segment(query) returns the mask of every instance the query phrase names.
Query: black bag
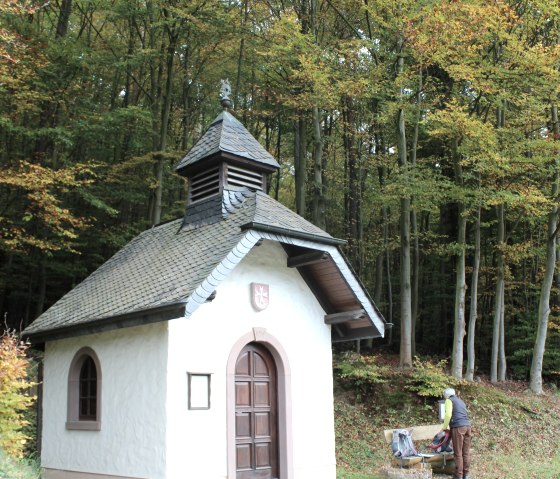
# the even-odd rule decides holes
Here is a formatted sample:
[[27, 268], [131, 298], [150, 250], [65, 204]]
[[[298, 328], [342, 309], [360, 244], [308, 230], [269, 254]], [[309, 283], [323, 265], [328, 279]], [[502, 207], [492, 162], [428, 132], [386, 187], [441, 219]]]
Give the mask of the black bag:
[[436, 453], [447, 452], [453, 452], [451, 433], [448, 429], [440, 432], [434, 436], [432, 443], [428, 446]]

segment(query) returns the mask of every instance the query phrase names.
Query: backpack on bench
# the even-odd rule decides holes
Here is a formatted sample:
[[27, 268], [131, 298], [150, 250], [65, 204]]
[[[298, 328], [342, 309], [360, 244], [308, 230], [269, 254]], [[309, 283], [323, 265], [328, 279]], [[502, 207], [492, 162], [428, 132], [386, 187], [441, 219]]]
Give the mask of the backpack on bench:
[[417, 450], [415, 449], [410, 431], [404, 429], [399, 430], [394, 430], [391, 445], [392, 450], [395, 457], [399, 457], [403, 458], [418, 455]]

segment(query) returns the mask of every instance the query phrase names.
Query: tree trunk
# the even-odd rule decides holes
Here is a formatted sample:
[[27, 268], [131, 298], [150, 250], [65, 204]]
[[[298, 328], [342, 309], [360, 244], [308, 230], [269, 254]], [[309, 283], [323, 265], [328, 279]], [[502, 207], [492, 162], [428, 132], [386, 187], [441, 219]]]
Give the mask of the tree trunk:
[[384, 218], [384, 236], [385, 252], [387, 284], [388, 317], [388, 321], [391, 326], [389, 330], [388, 345], [391, 346], [393, 339], [393, 326], [394, 322], [393, 315], [393, 306], [392, 287], [391, 264], [391, 253], [390, 249], [388, 245], [388, 226], [387, 222], [388, 218], [387, 209], [386, 207], [383, 208]]
[[468, 344], [467, 349], [468, 363], [465, 378], [470, 381], [474, 381], [475, 361], [475, 340], [477, 313], [477, 308], [478, 298], [477, 294], [478, 286], [478, 280], [480, 265], [481, 229], [481, 210], [479, 206], [477, 213], [475, 228], [475, 248], [473, 260], [473, 268], [471, 280], [471, 289], [470, 312], [468, 331]]
[[152, 225], [160, 224], [162, 211], [163, 182], [164, 164], [165, 157], [164, 153], [166, 149], [169, 120], [171, 104], [174, 59], [177, 39], [177, 34], [168, 27], [166, 29], [169, 39], [169, 43], [167, 47], [166, 72], [166, 79], [165, 90], [163, 93], [163, 99], [159, 140], [159, 146], [157, 154], [153, 155], [156, 161], [155, 168], [156, 185], [155, 194], [155, 202], [153, 210]]
[[[491, 364], [490, 381], [494, 383], [498, 381], [498, 357], [500, 345], [501, 331], [500, 332], [502, 314], [503, 300], [502, 296], [504, 291], [504, 262], [503, 253], [498, 249], [497, 253], [496, 280], [494, 304], [493, 321], [492, 349], [491, 356]], [[504, 204], [497, 205], [497, 219], [498, 225], [497, 245], [500, 249], [504, 242], [505, 236], [504, 211]]]
[[[556, 239], [559, 209], [557, 203], [557, 199], [559, 191], [560, 175], [560, 167], [558, 158], [555, 158], [555, 169], [552, 184], [552, 197], [555, 204], [550, 212], [548, 216], [548, 226], [546, 248], [546, 259], [545, 270], [539, 298], [537, 334], [534, 347], [530, 373], [530, 389], [537, 394], [542, 394], [543, 390], [542, 383], [542, 372], [548, 325], [548, 321], [550, 313], [550, 297], [553, 283], [556, 264]], [[552, 117], [554, 139], [558, 142], [560, 133], [559, 129], [558, 110], [556, 106], [552, 106]]]
[[344, 110], [344, 142], [345, 148], [347, 189], [346, 196], [347, 200], [346, 215], [347, 232], [349, 256], [352, 263], [357, 270], [359, 270], [359, 253], [358, 249], [359, 239], [359, 233], [358, 229], [359, 221], [359, 198], [360, 194], [358, 164], [356, 151], [354, 127], [354, 107], [352, 98], [346, 95], [343, 100]]
[[314, 181], [313, 190], [314, 190], [313, 199], [313, 223], [320, 228], [326, 230], [325, 204], [322, 163], [323, 159], [323, 143], [321, 135], [321, 124], [318, 106], [314, 106], [312, 109], [313, 123], [313, 142], [314, 146], [313, 153]]
[[[503, 322], [504, 295], [505, 271], [504, 256], [502, 251], [505, 241], [505, 205], [502, 203], [497, 206], [497, 224], [498, 228], [497, 237], [497, 250], [496, 279], [493, 318], [493, 328], [491, 360], [490, 382], [498, 382], [498, 359], [500, 355], [500, 373], [506, 367], [503, 365], [502, 356], [503, 352], [502, 348], [504, 335], [502, 328]], [[498, 107], [496, 112], [497, 120], [496, 124], [497, 128], [505, 128], [505, 103]]]
[[56, 36], [58, 38], [62, 38], [66, 36], [68, 28], [69, 20], [72, 8], [72, 0], [62, 0], [60, 7], [58, 22], [57, 21]]
[[[278, 128], [276, 146], [275, 153], [275, 157], [280, 164], [281, 162], [281, 155], [282, 133], [282, 123], [280, 115], [278, 118]], [[279, 198], [280, 180], [280, 176], [281, 168], [275, 173], [275, 188], [274, 197], [277, 202]]]
[[247, 19], [248, 13], [248, 2], [249, 1], [245, 0], [241, 12], [241, 21], [240, 19], [241, 35], [237, 66], [237, 74], [235, 86], [234, 96], [235, 106], [239, 108], [240, 104], [241, 81], [242, 75], [243, 63], [245, 44], [245, 32], [244, 30]]
[[307, 176], [306, 133], [305, 122], [303, 116], [300, 116], [295, 125], [295, 137], [294, 148], [296, 197], [296, 211], [300, 216], [305, 217], [306, 215], [306, 192]]
[[[405, 368], [412, 367], [412, 341], [411, 332], [412, 328], [411, 287], [411, 261], [410, 238], [410, 221], [411, 201], [409, 197], [401, 197], [400, 202], [400, 272], [401, 318], [400, 366]], [[397, 144], [399, 165], [403, 170], [407, 165], [407, 148], [404, 110], [401, 105], [397, 113]], [[398, 56], [398, 71], [399, 75], [403, 73], [404, 68], [403, 45], [403, 39], [399, 37]], [[401, 88], [400, 97], [404, 102], [404, 93]]]
[[[416, 329], [418, 318], [420, 263], [420, 255], [417, 220], [417, 213], [415, 208], [412, 208], [411, 215], [411, 231], [413, 243], [412, 254], [412, 263], [411, 282], [412, 286], [411, 323], [411, 348], [413, 357], [416, 353]], [[416, 102], [417, 108], [417, 113], [414, 126], [411, 153], [411, 164], [416, 165], [419, 131], [419, 126], [422, 116], [422, 104], [423, 74], [421, 69], [419, 76], [417, 98]]]
[[505, 349], [505, 279], [502, 283], [502, 287], [500, 315], [500, 329], [499, 352], [498, 375], [498, 381], [505, 381], [506, 377], [506, 371], [507, 367]]
[[[454, 319], [454, 334], [451, 372], [453, 377], [460, 379], [462, 378], [463, 361], [463, 341], [465, 333], [465, 301], [466, 289], [465, 266], [466, 242], [466, 224], [465, 207], [461, 200], [458, 205], [458, 233], [457, 242], [459, 251], [456, 260], [456, 279], [455, 296]], [[458, 140], [454, 138], [452, 149], [453, 163], [455, 174], [455, 180], [458, 186], [462, 188], [463, 182], [463, 175], [458, 152]]]
[[46, 286], [47, 282], [46, 273], [46, 260], [43, 256], [39, 262], [38, 281], [38, 286], [36, 308], [35, 313], [33, 319], [37, 318], [44, 310], [45, 299], [46, 295]]

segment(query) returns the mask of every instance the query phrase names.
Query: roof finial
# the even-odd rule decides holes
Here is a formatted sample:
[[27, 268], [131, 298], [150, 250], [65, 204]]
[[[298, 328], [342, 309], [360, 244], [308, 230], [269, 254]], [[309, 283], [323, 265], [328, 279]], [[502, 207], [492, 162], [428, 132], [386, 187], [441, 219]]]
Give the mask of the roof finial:
[[231, 107], [232, 103], [230, 98], [231, 92], [231, 87], [229, 79], [223, 80], [223, 78], [220, 82], [220, 102], [225, 111], [226, 110]]

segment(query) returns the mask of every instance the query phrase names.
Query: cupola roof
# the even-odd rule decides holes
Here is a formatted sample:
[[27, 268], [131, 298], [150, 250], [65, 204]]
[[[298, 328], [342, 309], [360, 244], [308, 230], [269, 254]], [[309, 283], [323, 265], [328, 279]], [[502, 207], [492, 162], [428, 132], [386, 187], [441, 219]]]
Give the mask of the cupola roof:
[[245, 163], [249, 163], [264, 171], [269, 172], [277, 170], [280, 166], [276, 160], [231, 113], [223, 110], [215, 119], [201, 138], [182, 160], [175, 167], [175, 171], [185, 177], [190, 171], [198, 170], [206, 166], [201, 164], [206, 159], [221, 157], [232, 160], [240, 160]]

